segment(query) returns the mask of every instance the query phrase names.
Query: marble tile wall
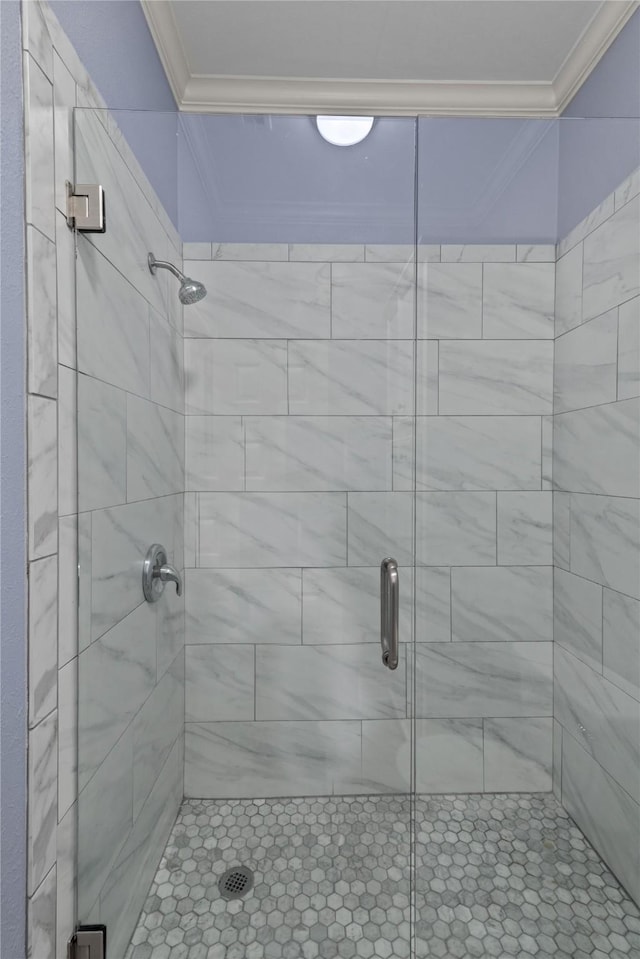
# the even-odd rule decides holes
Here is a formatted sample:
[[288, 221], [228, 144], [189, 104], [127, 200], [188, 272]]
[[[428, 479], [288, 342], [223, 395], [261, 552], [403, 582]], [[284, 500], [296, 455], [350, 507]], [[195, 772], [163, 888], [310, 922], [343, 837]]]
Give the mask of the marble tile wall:
[[554, 788], [564, 805], [633, 897], [640, 902], [640, 576], [640, 179], [637, 172], [559, 244], [557, 265], [553, 459], [554, 513]]
[[[184, 244], [185, 268], [205, 281], [210, 296], [185, 314], [186, 506], [186, 795], [199, 798], [407, 790], [410, 778], [410, 715], [416, 714], [417, 788], [434, 792], [550, 789], [552, 757], [552, 540], [551, 443], [555, 254], [551, 247], [423, 247], [415, 264], [412, 247], [208, 244]], [[416, 702], [412, 704], [413, 675], [406, 645], [396, 674], [382, 668], [379, 645], [379, 563], [388, 554], [401, 564], [401, 636], [410, 640], [412, 597], [416, 592]], [[414, 325], [417, 319], [417, 381], [414, 394]]]
[[[110, 956], [122, 957], [183, 794], [184, 664], [184, 613], [182, 603], [169, 594], [154, 608], [141, 603], [140, 568], [145, 549], [152, 541], [163, 541], [178, 566], [183, 564], [184, 435], [181, 308], [167, 277], [152, 278], [145, 266], [147, 252], [181, 262], [181, 243], [48, 5], [30, 0], [23, 3], [27, 181], [29, 628], [29, 805], [28, 950], [32, 959], [63, 959], [75, 921], [77, 826], [80, 846], [79, 920], [108, 923]], [[73, 107], [97, 108], [77, 117], [77, 180], [104, 184], [110, 216], [107, 234], [75, 237], [65, 220], [65, 180], [74, 180]], [[76, 334], [76, 272], [79, 320]], [[81, 730], [78, 756], [77, 707]]]

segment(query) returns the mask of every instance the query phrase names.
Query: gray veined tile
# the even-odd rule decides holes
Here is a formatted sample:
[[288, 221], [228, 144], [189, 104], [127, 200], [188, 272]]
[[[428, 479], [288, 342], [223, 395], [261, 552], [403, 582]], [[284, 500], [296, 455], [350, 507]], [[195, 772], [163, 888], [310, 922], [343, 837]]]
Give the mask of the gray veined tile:
[[248, 490], [277, 491], [391, 489], [392, 443], [392, 418], [331, 416], [325, 417], [262, 417], [245, 418], [246, 450], [246, 484]]
[[412, 339], [414, 334], [415, 277], [413, 265], [401, 263], [365, 263], [361, 264], [333, 264], [331, 270], [331, 334], [334, 339]]
[[595, 317], [638, 295], [640, 291], [640, 197], [636, 197], [598, 227], [584, 242], [583, 314], [585, 318]]
[[496, 504], [495, 493], [485, 492], [418, 492], [415, 497], [416, 507], [416, 562], [420, 565], [434, 566], [483, 565], [496, 565]]
[[633, 499], [572, 493], [571, 498], [571, 572], [640, 599], [640, 503]]
[[582, 287], [583, 265], [583, 249], [581, 243], [559, 259], [556, 266], [555, 305], [555, 335], [559, 336], [576, 327], [582, 322]]
[[185, 270], [188, 272], [189, 261], [195, 260], [199, 261], [212, 259], [212, 244], [209, 242], [183, 242], [183, 257]]
[[85, 464], [78, 463], [78, 426], [77, 375], [75, 371], [63, 366], [58, 366], [58, 401], [57, 405], [58, 429], [57, 457], [58, 461], [58, 512], [60, 516], [75, 514], [78, 510], [78, 474], [80, 465], [99, 472], [100, 464], [89, 461]]
[[554, 660], [554, 716], [628, 793], [637, 803], [640, 799], [640, 741], [637, 734], [640, 726], [640, 703], [604, 677], [562, 649], [556, 648]]
[[552, 495], [548, 490], [539, 492], [497, 492], [497, 532], [498, 564], [503, 565], [551, 565], [553, 560]]
[[185, 623], [187, 644], [275, 643], [284, 644], [301, 642], [301, 570], [281, 568], [228, 570], [190, 569], [186, 570], [185, 595]]
[[615, 310], [592, 320], [559, 337], [555, 344], [554, 377], [554, 412], [559, 413], [569, 410], [616, 401], [616, 374], [618, 327], [617, 311]]
[[484, 788], [488, 791], [498, 791], [517, 792], [521, 791], [548, 792], [552, 787], [552, 717], [528, 718], [484, 719]]
[[213, 794], [230, 797], [279, 796], [289, 793], [297, 796], [329, 794], [343, 782], [352, 781], [354, 770], [359, 771], [361, 759], [361, 723], [353, 721], [329, 722], [295, 722], [285, 722], [186, 724], [185, 791], [187, 796], [199, 797]]
[[477, 263], [490, 262], [502, 263], [515, 261], [516, 253], [516, 246], [512, 244], [485, 244], [453, 245], [441, 245], [441, 256], [442, 262], [473, 262]]
[[55, 863], [56, 855], [57, 798], [58, 757], [58, 725], [57, 710], [53, 711], [29, 733], [28, 765], [29, 769], [29, 801], [28, 815], [29, 823], [28, 892], [32, 894]]
[[34, 226], [50, 240], [55, 242], [54, 141], [53, 106], [53, 87], [34, 59], [28, 53], [24, 57], [25, 135], [25, 202], [26, 222]]
[[580, 243], [601, 224], [606, 220], [611, 217], [614, 211], [614, 195], [612, 192], [563, 238], [558, 242], [558, 254], [559, 258], [563, 257], [566, 253]]
[[483, 739], [482, 720], [471, 718], [431, 719], [417, 719], [415, 724], [416, 778], [416, 791], [428, 793], [483, 792]]
[[553, 491], [553, 498], [553, 565], [568, 570], [570, 567], [570, 513], [571, 495], [567, 492]]
[[245, 455], [244, 450], [244, 426], [241, 416], [198, 416], [193, 415], [185, 417], [186, 478], [186, 489], [198, 491], [217, 491], [240, 490], [244, 488]]
[[84, 511], [115, 506], [127, 501], [127, 393], [92, 377], [78, 375], [77, 428], [78, 454], [78, 509]]
[[482, 335], [482, 265], [478, 263], [430, 263], [419, 266], [418, 337], [423, 339], [462, 338], [480, 339]]
[[241, 720], [252, 720], [254, 716], [254, 692], [255, 686], [254, 647], [250, 645], [201, 645], [185, 647], [185, 718], [187, 722], [205, 722]]
[[78, 661], [77, 657], [59, 669], [57, 678], [58, 692], [58, 771], [57, 778], [58, 820], [66, 815], [77, 799], [78, 717], [77, 709], [78, 699]]
[[554, 419], [553, 415], [548, 415], [541, 418], [542, 442], [541, 458], [542, 456], [541, 485], [543, 490], [553, 490], [553, 433]]
[[209, 340], [187, 339], [184, 346], [185, 355], [186, 413], [230, 414], [287, 414], [287, 343], [282, 340]]
[[551, 567], [515, 566], [511, 567], [477, 567], [454, 568], [451, 573], [452, 611], [452, 640], [464, 642], [493, 641], [551, 642], [553, 638], [553, 591]]
[[406, 712], [405, 670], [402, 666], [394, 672], [386, 671], [381, 662], [379, 649], [374, 643], [352, 645], [290, 646], [256, 647], [256, 719], [261, 720], [313, 720], [384, 719], [404, 716]]
[[614, 198], [615, 207], [616, 211], [627, 203], [640, 193], [640, 168], [637, 168], [630, 176], [626, 178], [617, 190], [615, 191]]
[[354, 778], [354, 782], [346, 788], [351, 792], [351, 786], [359, 792], [376, 794], [405, 793], [410, 789], [411, 753], [411, 734], [410, 721], [406, 719], [394, 719], [392, 720], [371, 720], [362, 722], [362, 766], [360, 779]]
[[635, 699], [640, 699], [640, 602], [629, 597], [608, 589], [603, 589], [603, 675]]
[[412, 495], [407, 492], [391, 492], [375, 493], [356, 492], [348, 494], [348, 566], [378, 566], [386, 556], [393, 556], [400, 565], [411, 565], [413, 561], [413, 506]]
[[199, 566], [234, 568], [249, 567], [346, 566], [346, 496], [340, 493], [201, 493], [200, 498], [200, 533]]
[[51, 38], [40, 4], [36, 2], [28, 2], [22, 11], [23, 23], [23, 34], [22, 38], [23, 48], [29, 52], [48, 79], [53, 81], [53, 50]]
[[603, 647], [602, 628], [603, 605], [602, 588], [594, 583], [576, 576], [558, 567], [554, 572], [554, 641], [572, 653], [579, 659], [598, 671], [602, 668]]
[[[382, 341], [338, 340], [318, 342], [297, 340], [289, 342], [289, 413], [306, 415], [327, 414], [362, 415], [380, 414], [384, 415], [409, 414], [413, 411], [413, 343], [406, 341]], [[267, 409], [262, 412], [287, 412]]]
[[[155, 797], [159, 798], [162, 805], [162, 812], [156, 808], [155, 816], [165, 818], [169, 806], [169, 820], [172, 821], [170, 810], [176, 801], [174, 783], [177, 778], [179, 791], [182, 795], [182, 744], [185, 710], [185, 681], [183, 656], [179, 655], [170, 668], [162, 677], [132, 722], [133, 744], [133, 815], [136, 822], [150, 812], [149, 802], [153, 810]], [[156, 831], [153, 812], [150, 823], [141, 831], [143, 839], [148, 845], [148, 855], [155, 860], [159, 844], [157, 840], [153, 842], [152, 830]], [[175, 743], [179, 748], [177, 777], [170, 766]]]
[[379, 642], [380, 626], [379, 604], [380, 600], [380, 577], [379, 566], [336, 569], [303, 569], [302, 640], [306, 645], [347, 644]]
[[440, 345], [439, 341], [429, 340], [419, 340], [415, 345], [417, 353], [417, 375], [415, 407], [415, 411], [411, 408], [407, 408], [403, 412], [424, 416], [436, 416], [439, 411], [439, 353]]
[[416, 713], [418, 717], [433, 718], [543, 716], [552, 714], [552, 643], [509, 643], [474, 643], [417, 644], [416, 649], [417, 691]]
[[[458, 490], [539, 489], [541, 472], [540, 418], [534, 417], [485, 417], [479, 416], [457, 417], [441, 417], [394, 418], [394, 490], [413, 489], [414, 481], [418, 490]], [[414, 455], [414, 426], [416, 431], [416, 447]]]
[[555, 474], [557, 485], [578, 493], [599, 493], [607, 495], [638, 498], [640, 493], [640, 397], [556, 415], [554, 424]]
[[517, 254], [516, 258], [518, 262], [548, 262], [555, 263], [556, 257], [556, 249], [554, 244], [543, 244], [523, 245], [517, 244]]
[[497, 415], [514, 414], [546, 415], [552, 412], [553, 374], [553, 343], [545, 340], [487, 340], [483, 341], [440, 341], [439, 380], [439, 410], [441, 414]]
[[[29, 957], [51, 956], [55, 955], [56, 943], [56, 912], [57, 890], [57, 871], [54, 864], [41, 884], [28, 901], [27, 910], [28, 952]], [[28, 5], [35, 6], [35, 2]]]
[[58, 568], [57, 557], [53, 555], [29, 564], [29, 603], [28, 607], [29, 629], [29, 722], [31, 727], [45, 717], [57, 705], [57, 675], [58, 659], [57, 640], [58, 596]]
[[[55, 141], [54, 145], [56, 184], [56, 207], [66, 218], [66, 181], [73, 182], [74, 178], [73, 161], [73, 111], [76, 105], [76, 81], [55, 49], [53, 59], [54, 130]], [[57, 214], [56, 221], [60, 220]]]
[[65, 217], [59, 212], [56, 216], [56, 261], [57, 307], [58, 362], [70, 368], [76, 368], [76, 317], [75, 294], [76, 283], [75, 278], [75, 233], [68, 228]]
[[290, 243], [289, 248], [289, 260], [299, 262], [322, 262], [326, 263], [353, 262], [360, 262], [364, 260], [364, 246], [360, 244], [324, 244], [302, 243]]
[[560, 803], [562, 800], [562, 744], [563, 730], [561, 725], [554, 718], [553, 723], [553, 767], [552, 771], [553, 791], [556, 798]]
[[79, 564], [78, 533], [78, 523], [77, 514], [58, 518], [58, 584], [57, 588], [58, 638], [58, 667], [60, 668], [77, 654], [78, 644], [78, 568]]
[[28, 340], [28, 389], [30, 393], [53, 397], [57, 396], [57, 310], [56, 287], [56, 245], [34, 228], [27, 226], [27, 318]]
[[127, 395], [127, 500], [132, 501], [181, 492], [184, 487], [183, 457], [184, 453], [184, 416], [135, 396]]
[[184, 385], [183, 336], [156, 311], [150, 307], [150, 398], [153, 402], [181, 413], [184, 407]]
[[622, 399], [636, 396], [640, 396], [640, 297], [635, 298], [623, 304], [619, 308], [618, 355], [618, 398]]
[[35, 559], [49, 555], [57, 550], [58, 498], [57, 471], [57, 403], [52, 400], [30, 395], [28, 399], [28, 423], [29, 431], [28, 454], [28, 515], [29, 559]]
[[[431, 642], [436, 643], [449, 642], [451, 638], [451, 573], [449, 567], [416, 567], [414, 572], [415, 580], [416, 608], [415, 642]], [[401, 570], [401, 605], [404, 590]]]
[[330, 336], [331, 269], [328, 263], [230, 262], [202, 262], [197, 263], [197, 278], [207, 286], [208, 296], [185, 312], [185, 336], [190, 337], [263, 338], [324, 338]]
[[482, 329], [484, 338], [501, 339], [519, 338], [542, 339], [554, 339], [554, 310], [555, 266], [550, 263], [495, 264], [487, 263], [483, 267], [483, 292], [482, 296], [483, 312]]
[[211, 243], [211, 259], [217, 261], [286, 261], [288, 257], [288, 244], [284, 243], [215, 243]]
[[[365, 246], [365, 260], [368, 262], [390, 262], [411, 263], [415, 258], [415, 246], [412, 244], [369, 244]], [[439, 247], [436, 246], [438, 258], [439, 260]]]

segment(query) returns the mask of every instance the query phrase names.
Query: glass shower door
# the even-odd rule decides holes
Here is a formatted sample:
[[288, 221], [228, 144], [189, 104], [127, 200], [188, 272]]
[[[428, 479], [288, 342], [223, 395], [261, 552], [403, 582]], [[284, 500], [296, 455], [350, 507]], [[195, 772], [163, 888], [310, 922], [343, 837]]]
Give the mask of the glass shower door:
[[[106, 188], [107, 233], [77, 237], [77, 409], [80, 600], [78, 742], [78, 922], [107, 924], [110, 959], [124, 957], [130, 944], [152, 958], [179, 944], [217, 956], [410, 956], [413, 660], [415, 349], [415, 122], [378, 118], [364, 143], [346, 150], [323, 141], [311, 117], [182, 117], [178, 125], [177, 197], [157, 199], [121, 131], [148, 166], [151, 135], [175, 139], [175, 117], [80, 110], [76, 112], [76, 179]], [[157, 603], [145, 601], [142, 578], [145, 555], [157, 543], [183, 582], [182, 596], [169, 581]], [[181, 307], [178, 281], [169, 270], [148, 271], [149, 251], [205, 285], [206, 299]], [[389, 598], [385, 641], [399, 637], [397, 669], [384, 664], [381, 640], [381, 565], [385, 559]], [[397, 627], [392, 618], [397, 574], [400, 594]], [[168, 214], [177, 212], [183, 247]]]

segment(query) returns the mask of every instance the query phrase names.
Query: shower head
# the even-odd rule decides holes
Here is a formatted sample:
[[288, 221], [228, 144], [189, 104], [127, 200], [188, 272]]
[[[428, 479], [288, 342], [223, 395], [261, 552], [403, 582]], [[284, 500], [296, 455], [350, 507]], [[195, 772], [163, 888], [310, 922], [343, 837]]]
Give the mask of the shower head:
[[188, 305], [198, 302], [206, 296], [207, 291], [204, 285], [198, 281], [186, 276], [171, 263], [157, 260], [151, 252], [148, 255], [148, 265], [151, 273], [155, 275], [158, 268], [166, 269], [174, 275], [180, 282], [180, 286], [178, 294], [181, 304]]

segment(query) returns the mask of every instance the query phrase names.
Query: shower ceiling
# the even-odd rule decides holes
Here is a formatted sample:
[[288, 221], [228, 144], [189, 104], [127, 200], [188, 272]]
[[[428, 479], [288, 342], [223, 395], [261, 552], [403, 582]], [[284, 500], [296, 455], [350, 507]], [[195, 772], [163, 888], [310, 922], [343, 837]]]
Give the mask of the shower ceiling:
[[237, 112], [408, 114], [428, 112], [500, 115], [558, 115], [598, 61], [639, 3], [624, 0], [409, 0], [216, 0], [207, 3], [190, 0], [141, 0], [145, 13], [180, 109], [188, 111]]

